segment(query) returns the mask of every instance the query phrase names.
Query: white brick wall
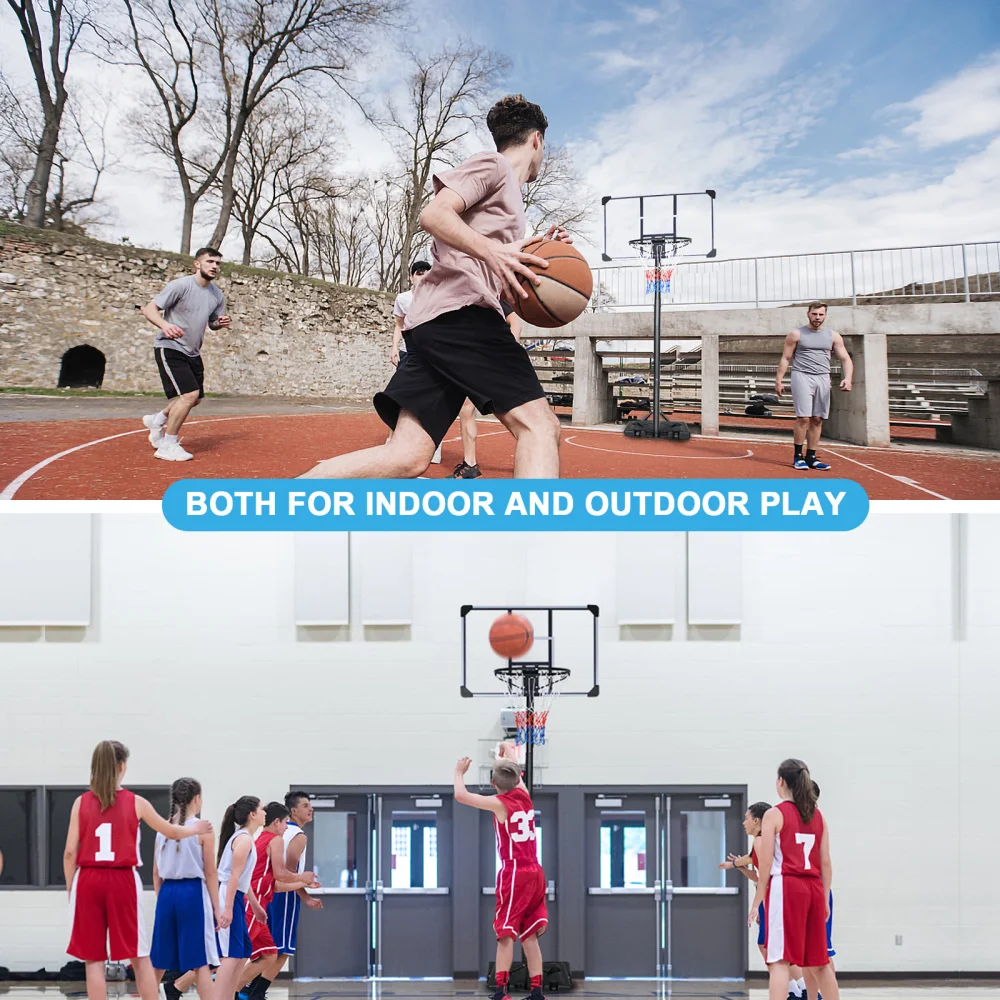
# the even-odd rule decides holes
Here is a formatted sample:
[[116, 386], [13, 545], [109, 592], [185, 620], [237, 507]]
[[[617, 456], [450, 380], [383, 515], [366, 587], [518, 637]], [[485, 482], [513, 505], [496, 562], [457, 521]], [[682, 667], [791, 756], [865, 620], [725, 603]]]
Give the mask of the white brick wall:
[[[955, 641], [953, 519], [943, 515], [880, 515], [850, 535], [745, 535], [743, 539], [743, 621], [738, 641], [693, 641], [678, 627], [669, 643], [619, 641], [615, 543], [612, 536], [399, 535], [399, 545], [413, 547], [413, 623], [408, 641], [372, 642], [353, 624], [350, 642], [302, 642], [294, 628], [292, 538], [280, 535], [180, 534], [154, 516], [99, 515], [96, 526], [94, 623], [80, 642], [0, 641], [0, 784], [85, 784], [90, 752], [98, 738], [120, 738], [132, 749], [131, 783], [165, 783], [190, 772], [204, 783], [207, 814], [217, 821], [225, 804], [244, 793], [276, 797], [292, 783], [447, 783], [455, 758], [494, 732], [498, 703], [458, 698], [458, 606], [464, 603], [583, 602], [601, 604], [601, 699], [564, 699], [556, 708], [547, 755], [549, 783], [746, 782], [751, 798], [773, 798], [774, 767], [785, 755], [805, 758], [822, 786], [836, 872], [838, 962], [843, 970], [995, 970], [1000, 968], [1000, 867], [993, 863], [1000, 808], [995, 792], [1000, 688], [1000, 516], [968, 516], [965, 641]], [[0, 891], [0, 963], [16, 969], [56, 968], [65, 960], [65, 895], [61, 892]], [[642, 538], [635, 537], [635, 587], [644, 586]], [[364, 566], [352, 562], [351, 590], [355, 608]], [[273, 752], [279, 732], [293, 750]]]

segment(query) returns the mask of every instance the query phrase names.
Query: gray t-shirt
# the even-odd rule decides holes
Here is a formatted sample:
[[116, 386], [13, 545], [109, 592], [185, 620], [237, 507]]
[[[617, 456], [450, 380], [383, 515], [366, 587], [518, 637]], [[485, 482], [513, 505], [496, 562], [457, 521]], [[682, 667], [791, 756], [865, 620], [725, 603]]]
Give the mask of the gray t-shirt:
[[193, 357], [199, 356], [208, 323], [215, 321], [224, 311], [224, 295], [213, 283], [202, 287], [194, 274], [172, 280], [153, 301], [163, 311], [166, 322], [177, 325], [185, 331], [184, 336], [176, 340], [168, 338], [159, 331], [155, 337], [154, 346], [174, 349]]
[[829, 376], [831, 369], [831, 355], [833, 344], [833, 330], [823, 327], [815, 331], [809, 325], [798, 328], [800, 338], [795, 348], [791, 364], [791, 370], [803, 373]]

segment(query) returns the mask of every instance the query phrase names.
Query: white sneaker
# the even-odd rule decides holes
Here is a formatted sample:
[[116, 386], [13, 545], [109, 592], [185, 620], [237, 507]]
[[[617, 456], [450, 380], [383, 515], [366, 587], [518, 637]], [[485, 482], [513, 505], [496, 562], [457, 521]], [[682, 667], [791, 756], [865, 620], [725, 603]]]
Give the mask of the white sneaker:
[[194, 456], [182, 447], [179, 442], [167, 444], [161, 444], [154, 454], [155, 458], [171, 461], [184, 461], [191, 460]]
[[150, 431], [148, 438], [150, 444], [155, 448], [159, 449], [163, 443], [163, 428], [166, 424], [157, 424], [155, 419], [157, 414], [144, 415], [142, 419], [144, 424]]

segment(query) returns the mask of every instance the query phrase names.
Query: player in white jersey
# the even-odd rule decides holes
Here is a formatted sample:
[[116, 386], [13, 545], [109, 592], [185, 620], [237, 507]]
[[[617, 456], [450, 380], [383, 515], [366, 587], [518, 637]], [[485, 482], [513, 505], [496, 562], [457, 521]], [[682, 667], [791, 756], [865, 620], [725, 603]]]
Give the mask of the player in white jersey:
[[[322, 908], [322, 901], [302, 888], [295, 891], [278, 891], [268, 907], [268, 922], [272, 937], [278, 950], [277, 975], [296, 951], [297, 929], [301, 904], [314, 911]], [[307, 837], [303, 828], [313, 820], [313, 808], [307, 793], [303, 791], [291, 791], [285, 797], [285, 804], [289, 811], [288, 827], [283, 835], [286, 867], [299, 875], [305, 871]]]
[[[193, 970], [201, 1000], [214, 1000], [211, 968], [220, 965], [215, 929], [219, 918], [218, 885], [214, 834], [172, 840], [157, 832], [153, 860], [153, 882], [157, 897], [150, 958], [159, 983], [166, 970]], [[192, 778], [180, 778], [171, 787], [170, 821], [180, 826], [187, 826], [198, 822], [202, 801], [201, 784]], [[176, 1000], [180, 993], [172, 982], [164, 982], [164, 989], [168, 1000]]]

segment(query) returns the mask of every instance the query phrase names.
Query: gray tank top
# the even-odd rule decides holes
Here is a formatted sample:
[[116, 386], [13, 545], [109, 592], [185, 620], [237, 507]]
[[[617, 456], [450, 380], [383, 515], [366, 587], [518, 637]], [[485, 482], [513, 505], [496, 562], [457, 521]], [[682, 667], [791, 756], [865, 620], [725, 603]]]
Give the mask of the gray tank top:
[[790, 370], [808, 374], [829, 375], [831, 371], [831, 358], [833, 339], [833, 331], [825, 327], [815, 332], [809, 325], [798, 328], [800, 338], [793, 355]]

